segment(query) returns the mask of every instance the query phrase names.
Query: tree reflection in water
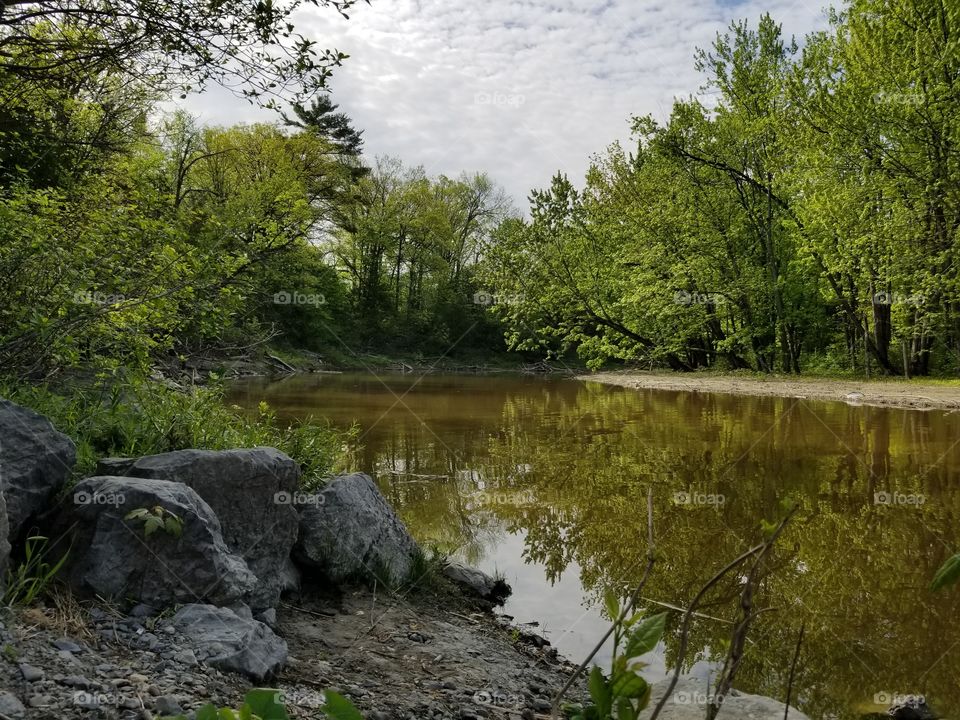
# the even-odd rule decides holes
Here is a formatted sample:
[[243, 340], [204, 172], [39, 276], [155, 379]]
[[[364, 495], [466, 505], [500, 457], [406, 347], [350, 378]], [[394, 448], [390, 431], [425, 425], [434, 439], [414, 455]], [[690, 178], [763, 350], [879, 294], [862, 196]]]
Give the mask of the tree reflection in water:
[[[525, 560], [543, 567], [551, 582], [574, 564], [590, 601], [596, 603], [608, 587], [628, 587], [641, 573], [645, 551], [645, 499], [648, 486], [655, 490], [658, 563], [645, 595], [658, 601], [682, 607], [718, 568], [758, 540], [761, 520], [775, 518], [781, 499], [794, 498], [802, 508], [782, 540], [777, 572], [763, 585], [758, 604], [777, 608], [758, 618], [738, 682], [741, 689], [783, 698], [798, 628], [806, 620], [807, 630], [798, 678], [799, 704], [810, 716], [858, 717], [878, 694], [921, 692], [943, 716], [960, 712], [960, 591], [932, 594], [926, 589], [937, 568], [960, 544], [957, 520], [960, 500], [960, 417], [944, 413], [860, 407], [796, 399], [627, 390], [576, 381], [522, 377], [428, 376], [424, 378], [347, 374], [295, 378], [272, 384], [254, 380], [236, 386], [232, 401], [252, 405], [264, 398], [283, 415], [324, 415], [337, 425], [360, 424], [362, 436], [351, 454], [351, 466], [371, 473], [421, 542], [478, 563], [504, 533], [520, 534]], [[690, 662], [721, 658], [730, 626], [705, 619], [695, 623]], [[723, 618], [734, 617], [736, 579], [714, 592], [702, 611]], [[673, 663], [677, 638], [668, 631], [664, 662]]]

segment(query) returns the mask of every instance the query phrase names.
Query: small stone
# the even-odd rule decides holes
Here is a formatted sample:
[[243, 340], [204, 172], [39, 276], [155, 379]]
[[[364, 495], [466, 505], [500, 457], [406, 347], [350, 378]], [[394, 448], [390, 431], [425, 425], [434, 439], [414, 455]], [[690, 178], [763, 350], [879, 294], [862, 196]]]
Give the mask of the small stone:
[[46, 706], [50, 704], [51, 700], [50, 696], [46, 695], [33, 695], [28, 700], [28, 705], [33, 708], [37, 708]]
[[149, 605], [141, 603], [134, 606], [129, 612], [129, 616], [135, 618], [143, 618], [150, 617], [156, 614], [156, 610]]
[[148, 680], [147, 676], [137, 673], [131, 673], [127, 678], [131, 683], [136, 684], [146, 683]]
[[182, 714], [182, 709], [178, 702], [174, 696], [165, 695], [157, 698], [155, 704], [155, 708], [158, 713], [163, 716], [174, 716]]
[[66, 676], [59, 680], [60, 683], [67, 686], [85, 689], [91, 686], [91, 682], [86, 678], [81, 676], [72, 675], [70, 676]]
[[0, 714], [15, 720], [24, 717], [26, 711], [25, 707], [16, 696], [9, 692], [4, 691], [0, 691]]
[[273, 607], [259, 612], [255, 617], [256, 619], [272, 628], [276, 627], [277, 619], [276, 611]]
[[192, 650], [187, 649], [175, 653], [173, 656], [173, 661], [179, 664], [192, 667], [199, 663], [195, 654]]
[[25, 663], [21, 663], [19, 666], [20, 671], [24, 679], [28, 682], [34, 682], [44, 678], [44, 671]]
[[53, 641], [53, 645], [59, 650], [72, 653], [78, 653], [83, 651], [82, 647], [76, 643], [66, 638], [61, 638]]

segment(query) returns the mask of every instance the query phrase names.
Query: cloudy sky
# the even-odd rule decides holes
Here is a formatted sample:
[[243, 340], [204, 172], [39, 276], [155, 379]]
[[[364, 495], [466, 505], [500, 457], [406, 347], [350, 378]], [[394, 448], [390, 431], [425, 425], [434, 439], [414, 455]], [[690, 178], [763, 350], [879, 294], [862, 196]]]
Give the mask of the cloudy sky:
[[[797, 39], [826, 25], [824, 9], [830, 0], [443, 0], [374, 0], [351, 8], [349, 21], [329, 9], [308, 8], [297, 23], [304, 34], [351, 55], [332, 80], [334, 98], [365, 132], [365, 150], [368, 155], [394, 154], [410, 165], [423, 165], [429, 173], [455, 175], [465, 171], [486, 171], [523, 206], [530, 188], [545, 186], [558, 169], [580, 182], [591, 154], [602, 151], [611, 141], [628, 138], [630, 115], [651, 113], [665, 119], [675, 96], [687, 96], [703, 84], [693, 65], [694, 49], [705, 46], [734, 19], [756, 20], [767, 10]], [[209, 122], [224, 124], [270, 118], [219, 89], [187, 100], [188, 108]]]

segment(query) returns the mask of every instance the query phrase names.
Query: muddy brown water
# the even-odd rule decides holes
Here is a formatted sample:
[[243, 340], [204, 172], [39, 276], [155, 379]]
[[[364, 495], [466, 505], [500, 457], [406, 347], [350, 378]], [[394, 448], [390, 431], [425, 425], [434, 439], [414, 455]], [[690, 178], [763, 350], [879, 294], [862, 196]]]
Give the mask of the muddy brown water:
[[[345, 374], [245, 380], [231, 387], [230, 401], [248, 409], [264, 399], [284, 418], [316, 417], [339, 427], [358, 426], [348, 465], [371, 474], [421, 543], [506, 576], [515, 591], [504, 610], [521, 622], [534, 622], [567, 657], [581, 659], [608, 626], [601, 598], [610, 587], [623, 591], [640, 577], [646, 554], [646, 494], [654, 490], [657, 564], [643, 595], [650, 608], [685, 605], [718, 569], [761, 538], [760, 522], [777, 518], [787, 497], [801, 509], [781, 541], [773, 572], [763, 585], [756, 606], [773, 608], [757, 619], [737, 682], [743, 690], [784, 698], [798, 631], [803, 622], [807, 626], [795, 683], [795, 701], [812, 717], [858, 718], [897, 695], [922, 694], [943, 717], [960, 717], [960, 587], [932, 595], [927, 586], [940, 564], [960, 546], [960, 413], [852, 406], [811, 400], [627, 389], [576, 380], [519, 376]], [[708, 679], [722, 659], [737, 608], [737, 578], [710, 595], [693, 629], [685, 671]], [[678, 643], [675, 619], [645, 672], [656, 682], [675, 661]]]

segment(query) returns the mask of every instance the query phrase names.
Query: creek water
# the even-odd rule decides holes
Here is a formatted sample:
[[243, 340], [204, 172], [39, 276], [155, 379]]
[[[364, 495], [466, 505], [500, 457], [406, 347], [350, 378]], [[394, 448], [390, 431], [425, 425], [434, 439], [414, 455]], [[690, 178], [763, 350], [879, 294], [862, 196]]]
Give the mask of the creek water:
[[[795, 681], [795, 702], [812, 717], [857, 718], [897, 695], [922, 694], [942, 716], [960, 718], [960, 587], [934, 594], [927, 589], [938, 567], [960, 547], [960, 414], [866, 407], [798, 399], [632, 390], [569, 379], [506, 375], [405, 375], [346, 373], [243, 380], [232, 385], [229, 401], [250, 409], [263, 399], [286, 419], [311, 417], [358, 431], [349, 448], [349, 469], [371, 473], [419, 542], [506, 577], [515, 591], [503, 610], [520, 622], [532, 622], [566, 656], [579, 661], [609, 626], [601, 598], [609, 588], [624, 593], [641, 577], [647, 554], [647, 492], [654, 492], [656, 564], [642, 596], [649, 611], [685, 606], [714, 572], [761, 539], [761, 524], [782, 517], [785, 500], [800, 507], [781, 539], [755, 602], [757, 608], [772, 608], [756, 619], [736, 684], [743, 690], [784, 698], [800, 625], [806, 627]], [[724, 656], [743, 578], [731, 576], [709, 594], [694, 625], [684, 671], [708, 679]], [[675, 612], [664, 641], [650, 657], [647, 677], [656, 682], [676, 660], [678, 623]]]

